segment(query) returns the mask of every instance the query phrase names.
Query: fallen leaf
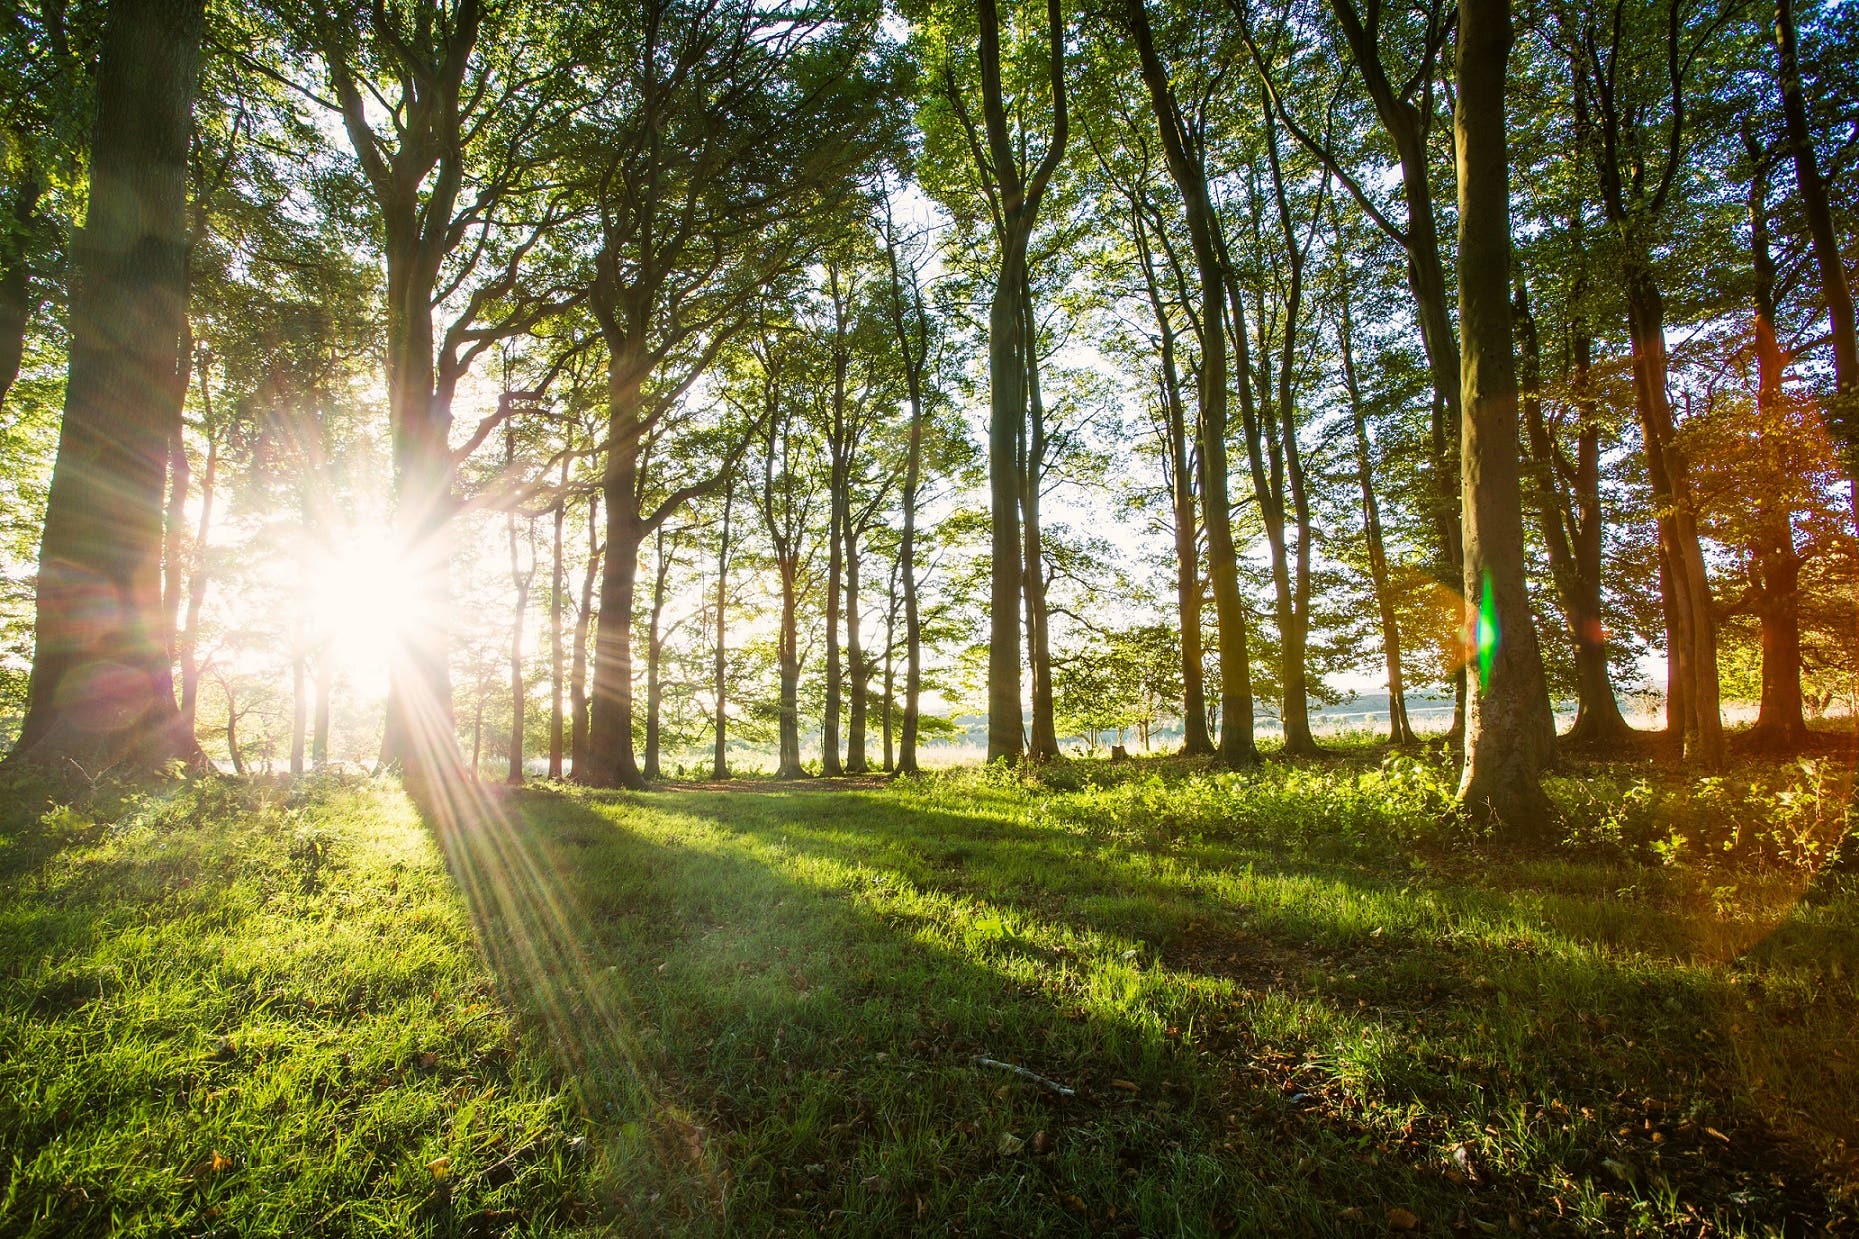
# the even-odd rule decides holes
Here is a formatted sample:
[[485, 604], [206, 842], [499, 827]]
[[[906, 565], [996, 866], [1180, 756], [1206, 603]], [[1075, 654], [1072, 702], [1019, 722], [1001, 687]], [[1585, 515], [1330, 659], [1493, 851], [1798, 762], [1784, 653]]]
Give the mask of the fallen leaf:
[[417, 1057], [417, 1065], [422, 1069], [432, 1070], [437, 1064], [437, 1056], [435, 1052], [422, 1052]]
[[1018, 1153], [1024, 1146], [1025, 1141], [1011, 1133], [1003, 1132], [998, 1145], [998, 1151], [1001, 1156], [1012, 1156]]
[[1715, 1128], [1710, 1126], [1705, 1126], [1702, 1130], [1708, 1135], [1724, 1143], [1730, 1143], [1730, 1139], [1727, 1135]]
[[441, 1155], [428, 1163], [426, 1167], [434, 1179], [443, 1180], [449, 1175], [451, 1159], [448, 1155]]
[[1141, 1091], [1139, 1086], [1132, 1082], [1121, 1079], [1112, 1079], [1109, 1086], [1115, 1089], [1133, 1093]]
[[1042, 1155], [1050, 1153], [1054, 1146], [1054, 1139], [1042, 1129], [1032, 1137], [1031, 1144], [1032, 1150], [1035, 1154]]
[[1388, 1208], [1385, 1216], [1388, 1224], [1391, 1228], [1401, 1231], [1412, 1231], [1418, 1228], [1419, 1218], [1412, 1212], [1402, 1208]]
[[209, 1163], [209, 1168], [212, 1172], [217, 1173], [229, 1169], [232, 1165], [232, 1160], [216, 1148], [212, 1153]]

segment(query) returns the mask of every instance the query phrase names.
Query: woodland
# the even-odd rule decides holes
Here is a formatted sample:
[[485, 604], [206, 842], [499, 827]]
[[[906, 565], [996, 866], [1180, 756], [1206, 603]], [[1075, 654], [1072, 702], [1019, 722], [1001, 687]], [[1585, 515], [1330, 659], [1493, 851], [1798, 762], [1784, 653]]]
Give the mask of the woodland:
[[522, 0], [13, 0], [0, 15], [0, 1037], [0, 1234], [1188, 1233], [1848, 1233], [1859, 1225], [1859, 212], [1859, 8], [1833, 0], [712, 0], [550, 6]]

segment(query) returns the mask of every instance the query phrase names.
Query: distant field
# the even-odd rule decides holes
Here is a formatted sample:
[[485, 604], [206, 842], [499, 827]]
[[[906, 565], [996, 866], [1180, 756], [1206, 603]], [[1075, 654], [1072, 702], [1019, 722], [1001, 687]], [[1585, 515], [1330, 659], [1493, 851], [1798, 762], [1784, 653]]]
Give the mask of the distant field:
[[552, 789], [460, 794], [419, 811], [392, 782], [195, 784], [47, 808], [44, 788], [12, 788], [0, 838], [0, 1233], [11, 1234], [946, 1233], [1801, 1233], [1859, 1225], [1859, 879], [1827, 859], [1842, 830], [1837, 767], [1746, 768], [1722, 787], [1683, 784], [1638, 765], [1595, 768], [1555, 783], [1573, 838], [1553, 855], [1509, 856], [1467, 838], [1444, 816], [1445, 772], [1424, 760], [1367, 753], [1318, 765], [1209, 776], [1174, 763], [1066, 764], [1039, 785], [975, 771], [824, 787], [756, 782], [632, 795]]

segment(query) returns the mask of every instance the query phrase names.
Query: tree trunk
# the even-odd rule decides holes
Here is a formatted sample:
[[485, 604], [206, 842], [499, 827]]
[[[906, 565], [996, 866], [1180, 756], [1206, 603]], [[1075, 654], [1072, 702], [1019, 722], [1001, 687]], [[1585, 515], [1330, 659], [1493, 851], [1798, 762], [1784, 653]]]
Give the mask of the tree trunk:
[[599, 496], [597, 492], [589, 496], [588, 515], [588, 553], [571, 640], [571, 664], [569, 682], [570, 706], [570, 776], [581, 782], [590, 782], [590, 703], [587, 690], [588, 638], [593, 619], [595, 583], [600, 571], [603, 549], [599, 541]]
[[17, 187], [13, 196], [7, 230], [0, 237], [0, 408], [17, 379], [23, 362], [24, 346], [36, 300], [31, 265], [34, 237], [41, 224], [36, 208], [43, 191], [36, 178], [27, 175]]
[[713, 779], [720, 781], [730, 777], [727, 762], [727, 636], [726, 613], [731, 527], [731, 509], [735, 486], [733, 479], [726, 483], [717, 564], [714, 642], [714, 693], [715, 701], [714, 728]]
[[861, 531], [848, 521], [845, 532], [846, 589], [845, 598], [849, 708], [846, 773], [863, 774], [870, 770], [866, 749], [870, 671], [861, 638], [859, 609], [860, 569], [858, 542]]
[[[1451, 316], [1451, 300], [1440, 245], [1428, 165], [1430, 131], [1433, 114], [1432, 81], [1422, 78], [1423, 96], [1417, 104], [1388, 77], [1380, 58], [1380, 5], [1370, 6], [1367, 23], [1351, 0], [1329, 0], [1366, 90], [1398, 156], [1406, 226], [1393, 236], [1405, 252], [1407, 278], [1434, 396], [1435, 450], [1433, 461], [1437, 504], [1432, 514], [1436, 543], [1441, 559], [1441, 583], [1456, 588], [1463, 560], [1459, 487], [1460, 465], [1453, 455], [1460, 442], [1462, 364]], [[1455, 714], [1450, 735], [1464, 735], [1466, 677], [1462, 668], [1455, 674]]]
[[661, 778], [662, 674], [663, 635], [662, 620], [670, 562], [666, 552], [664, 529], [661, 525], [655, 533], [655, 568], [647, 637], [647, 696], [644, 776], [647, 780]]
[[[563, 613], [564, 609], [564, 528], [567, 502], [565, 493], [557, 501], [552, 514], [553, 526], [549, 618], [550, 704], [548, 778], [558, 781], [563, 778], [565, 754]], [[562, 464], [561, 486], [565, 492], [568, 478], [568, 462]]]
[[[530, 592], [535, 573], [533, 523], [530, 528], [531, 560], [527, 571], [521, 570], [516, 529], [516, 518], [512, 513], [507, 519], [507, 534], [512, 578], [516, 593], [509, 653], [509, 684], [512, 701], [511, 723], [506, 781], [511, 786], [522, 786], [525, 777], [524, 762], [527, 696], [523, 670], [523, 639]], [[513, 447], [515, 433], [512, 429], [506, 439]], [[513, 449], [506, 459], [513, 457]]]
[[1541, 757], [1541, 671], [1526, 585], [1517, 433], [1518, 397], [1513, 358], [1509, 288], [1511, 252], [1505, 107], [1506, 63], [1512, 40], [1509, 0], [1462, 0], [1459, 11], [1455, 129], [1459, 191], [1459, 260], [1460, 320], [1464, 341], [1461, 443], [1465, 595], [1478, 672], [1468, 705], [1464, 766], [1458, 797], [1460, 804], [1518, 837], [1546, 838], [1552, 828], [1552, 811], [1538, 780]]
[[639, 552], [646, 532], [639, 510], [638, 479], [641, 438], [645, 431], [641, 423], [643, 364], [630, 348], [610, 348], [609, 367], [609, 426], [607, 460], [601, 483], [607, 506], [605, 551], [600, 590], [601, 621], [596, 630], [588, 764], [585, 774], [577, 770], [576, 778], [596, 786], [645, 790], [645, 781], [637, 765], [633, 728], [632, 628]]
[[1630, 236], [1623, 260], [1623, 286], [1634, 366], [1635, 393], [1652, 491], [1657, 510], [1660, 541], [1670, 584], [1671, 623], [1676, 641], [1677, 680], [1682, 684], [1682, 731], [1684, 758], [1709, 771], [1721, 768], [1724, 758], [1713, 605], [1697, 527], [1686, 464], [1677, 444], [1667, 388], [1668, 366], [1662, 296], [1652, 273], [1649, 257]]
[[[1804, 560], [1795, 547], [1791, 507], [1778, 499], [1766, 496], [1759, 503], [1750, 585], [1760, 626], [1761, 688], [1758, 718], [1744, 739], [1754, 748], [1773, 751], [1797, 750], [1807, 737], [1801, 679], [1799, 576]], [[1756, 354], [1758, 369], [1758, 433], [1777, 473], [1785, 471], [1788, 427], [1784, 409], [1783, 380], [1785, 358], [1776, 336], [1774, 292], [1776, 275], [1769, 228], [1768, 179], [1770, 164], [1746, 128], [1745, 141], [1754, 162], [1749, 193]]]
[[1776, 0], [1775, 40], [1779, 57], [1779, 79], [1785, 129], [1830, 326], [1836, 389], [1835, 399], [1823, 410], [1830, 429], [1842, 448], [1850, 478], [1854, 479], [1855, 520], [1859, 520], [1859, 342], [1855, 330], [1855, 307], [1829, 204], [1828, 189], [1820, 170], [1807, 115], [1798, 60], [1797, 33], [1791, 0]]
[[[1236, 362], [1242, 377], [1246, 369], [1246, 330], [1236, 285], [1229, 286], [1231, 274], [1209, 194], [1204, 163], [1189, 151], [1189, 137], [1154, 42], [1143, 0], [1129, 0], [1128, 15], [1170, 174], [1182, 198], [1200, 283], [1199, 469], [1220, 652], [1220, 756], [1228, 766], [1246, 766], [1257, 762], [1245, 617], [1238, 582], [1237, 552], [1232, 535], [1226, 440], [1228, 391], [1224, 296], [1232, 294], [1234, 344], [1242, 351]], [[1242, 403], [1249, 406], [1250, 396], [1242, 393]]]
[[[1296, 435], [1295, 386], [1297, 335], [1302, 298], [1305, 251], [1298, 243], [1280, 163], [1277, 130], [1269, 98], [1262, 103], [1274, 197], [1290, 270], [1285, 293], [1276, 397], [1277, 436], [1271, 437], [1279, 535], [1274, 545], [1275, 576], [1278, 581], [1282, 696], [1281, 709], [1285, 754], [1305, 756], [1319, 752], [1309, 725], [1306, 654], [1309, 623], [1311, 544], [1310, 511], [1301, 454]], [[1284, 502], [1287, 490], [1297, 539], [1294, 566], [1285, 563]]]
[[324, 770], [329, 761], [329, 742], [331, 718], [331, 696], [334, 671], [326, 648], [319, 657], [315, 677], [315, 697], [313, 719], [311, 761], [313, 769]]
[[1342, 290], [1339, 335], [1343, 378], [1353, 425], [1358, 486], [1360, 490], [1371, 582], [1375, 597], [1385, 659], [1389, 697], [1390, 741], [1399, 746], [1416, 742], [1405, 705], [1400, 636], [1389, 576], [1379, 506], [1373, 483], [1374, 462], [1353, 354], [1353, 327], [1348, 286]]
[[1175, 328], [1165, 306], [1141, 214], [1132, 209], [1132, 231], [1143, 270], [1148, 298], [1157, 322], [1159, 342], [1159, 388], [1165, 427], [1166, 464], [1171, 498], [1182, 686], [1183, 756], [1210, 756], [1214, 750], [1207, 726], [1203, 672], [1202, 593], [1196, 506], [1196, 473], [1176, 359]]
[[893, 562], [889, 583], [885, 616], [885, 636], [882, 681], [881, 708], [883, 771], [888, 774], [895, 773], [894, 717], [896, 629], [899, 606], [897, 564]]
[[1022, 337], [1027, 375], [1028, 414], [1020, 463], [1021, 481], [1021, 520], [1029, 678], [1031, 683], [1031, 712], [1028, 757], [1037, 762], [1059, 757], [1050, 648], [1050, 616], [1040, 514], [1041, 487], [1047, 444], [1044, 433], [1044, 410], [1040, 387], [1037, 326], [1033, 311], [1030, 281], [1023, 278]]
[[36, 645], [17, 758], [99, 771], [117, 765], [158, 767], [173, 759], [204, 760], [176, 707], [161, 600], [163, 494], [169, 448], [180, 432], [187, 325], [186, 167], [203, 27], [201, 0], [116, 0], [109, 9], [97, 77], [98, 111], [92, 150], [88, 217], [74, 244], [68, 381], [59, 448], [48, 497], [37, 587]]
[[308, 730], [309, 702], [306, 691], [308, 683], [307, 655], [303, 649], [303, 635], [299, 626], [292, 643], [297, 647], [292, 660], [292, 720], [290, 736], [290, 772], [292, 776], [300, 776], [304, 773]]
[[[1574, 475], [1574, 502], [1580, 513], [1571, 513], [1556, 476], [1567, 471], [1542, 409], [1540, 344], [1525, 282], [1520, 278], [1516, 284], [1514, 307], [1523, 421], [1530, 447], [1525, 461], [1534, 494], [1537, 520], [1570, 639], [1576, 667], [1578, 711], [1569, 739], [1587, 743], [1614, 743], [1631, 733], [1618, 709], [1608, 673], [1606, 637], [1600, 607], [1600, 522], [1598, 480], [1598, 427], [1587, 408], [1579, 430], [1578, 459]], [[1585, 382], [1585, 360], [1577, 365]]]
[[989, 162], [998, 193], [997, 236], [1000, 262], [989, 314], [988, 340], [990, 395], [989, 446], [991, 554], [988, 760], [1018, 760], [1024, 751], [1019, 630], [1023, 583], [1027, 571], [1019, 519], [1021, 492], [1020, 448], [1026, 432], [1028, 351], [1034, 345], [1026, 337], [1027, 251], [1041, 199], [1067, 144], [1068, 118], [1064, 73], [1065, 33], [1059, 0], [1046, 0], [1049, 72], [1054, 122], [1048, 147], [1031, 176], [1022, 182], [1016, 144], [1010, 136], [1000, 69], [999, 22], [995, 0], [977, 0], [982, 97]]
[[222, 680], [222, 688], [227, 698], [227, 719], [226, 732], [229, 758], [235, 774], [243, 778], [247, 774], [237, 734], [237, 725], [239, 716], [230, 687]]
[[180, 711], [181, 723], [188, 735], [196, 735], [197, 705], [201, 670], [198, 657], [199, 627], [210, 576], [205, 551], [211, 529], [215, 503], [219, 454], [218, 436], [209, 430], [207, 455], [201, 479], [201, 509], [194, 536], [192, 557], [190, 561], [184, 629], [180, 639], [178, 652], [181, 671]]
[[778, 643], [779, 677], [779, 753], [778, 778], [793, 779], [806, 777], [800, 754], [798, 686], [800, 670], [799, 666], [797, 620], [799, 563], [797, 559], [782, 559], [778, 566], [781, 579], [782, 597]]
[[892, 324], [902, 357], [910, 413], [903, 484], [900, 497], [902, 524], [896, 569], [902, 585], [905, 622], [905, 696], [896, 772], [910, 775], [918, 772], [917, 751], [921, 681], [921, 630], [916, 574], [916, 521], [920, 482], [924, 410], [923, 375], [927, 360], [928, 330], [916, 270], [912, 270], [910, 289], [916, 332], [907, 327], [903, 276], [898, 257], [898, 244], [892, 232], [887, 198], [886, 245], [892, 288]]

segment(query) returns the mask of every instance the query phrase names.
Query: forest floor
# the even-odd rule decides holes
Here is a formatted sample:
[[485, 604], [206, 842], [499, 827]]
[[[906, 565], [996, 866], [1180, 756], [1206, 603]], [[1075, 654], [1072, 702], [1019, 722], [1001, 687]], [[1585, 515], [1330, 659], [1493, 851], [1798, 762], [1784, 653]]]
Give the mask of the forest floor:
[[1688, 780], [1641, 761], [1580, 767], [1552, 785], [1570, 837], [1551, 853], [1510, 855], [1450, 821], [1446, 767], [1432, 757], [1368, 753], [1221, 776], [1178, 762], [1066, 763], [1035, 783], [975, 770], [818, 793], [770, 783], [621, 795], [554, 788], [472, 791], [420, 810], [388, 780], [208, 781], [58, 799], [27, 783], [0, 792], [0, 1234], [257, 1235], [624, 1233], [1855, 1233], [1859, 1218], [1859, 875], [1828, 852], [1846, 830], [1851, 767], [1833, 759], [1745, 766], [1722, 780]]

